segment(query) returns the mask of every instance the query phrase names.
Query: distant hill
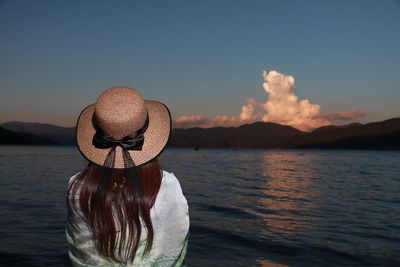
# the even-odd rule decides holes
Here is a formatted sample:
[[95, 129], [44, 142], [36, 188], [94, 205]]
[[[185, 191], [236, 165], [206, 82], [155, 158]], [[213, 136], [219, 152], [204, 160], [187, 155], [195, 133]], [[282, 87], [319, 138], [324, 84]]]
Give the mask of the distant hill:
[[[400, 130], [400, 118], [394, 118], [383, 121], [370, 123], [363, 125], [364, 124], [355, 123], [343, 126], [327, 126], [315, 129], [313, 132], [301, 136], [297, 136], [287, 139], [284, 147], [293, 148], [323, 148], [334, 147], [334, 144], [342, 144], [337, 148], [346, 148], [345, 144], [350, 145], [349, 140], [358, 140], [357, 143], [361, 140], [367, 140], [369, 139], [364, 137], [374, 137], [376, 141], [379, 137], [383, 139], [385, 134], [392, 133]], [[359, 144], [360, 149], [363, 144]], [[369, 145], [365, 144], [366, 149]]]
[[257, 122], [252, 124], [247, 124], [237, 127], [231, 127], [227, 128], [223, 127], [205, 128], [173, 129], [171, 135], [168, 145], [178, 147], [208, 147], [212, 148], [219, 147], [228, 148], [232, 147], [237, 148], [283, 148], [285, 142], [289, 137], [306, 135], [307, 134], [292, 127], [268, 122]]
[[16, 133], [0, 127], [0, 144], [9, 144], [30, 145], [58, 145], [58, 143], [45, 137], [22, 132]]
[[327, 149], [400, 149], [399, 142], [397, 138], [400, 131], [400, 118], [394, 118], [385, 121], [369, 123], [368, 124], [354, 123], [348, 125], [340, 126], [331, 125], [318, 128], [310, 133], [302, 132], [291, 127], [267, 122], [259, 122], [247, 125], [243, 125], [238, 127], [224, 128], [219, 127], [204, 129], [200, 128], [178, 129], [173, 129], [169, 145], [180, 147], [221, 147], [244, 148], [288, 148], [295, 149], [299, 148], [306, 149], [312, 148]]
[[360, 123], [350, 123], [352, 124], [338, 126], [336, 125], [332, 125], [324, 126], [317, 128], [312, 131], [313, 134], [326, 132], [332, 130], [332, 129], [345, 128], [353, 128], [358, 126], [362, 126], [362, 124]]
[[15, 132], [22, 132], [37, 135], [45, 136], [45, 137], [63, 145], [70, 145], [75, 144], [75, 127], [63, 127], [50, 124], [42, 123], [24, 122], [12, 121], [10, 122], [1, 123], [0, 126], [8, 130]]
[[[340, 126], [331, 125], [318, 128], [309, 133], [302, 132], [292, 127], [269, 122], [258, 122], [235, 127], [194, 128], [182, 129], [172, 129], [171, 136], [168, 145], [174, 147], [241, 148], [264, 148], [317, 149], [400, 149], [399, 141], [400, 127], [400, 118], [395, 118], [383, 121], [364, 124], [354, 123], [348, 125]], [[0, 124], [3, 128], [0, 137], [0, 143], [28, 142], [17, 138], [27, 137], [36, 142], [41, 142], [57, 144], [75, 144], [75, 127], [62, 127], [49, 124], [16, 122], [8, 122]], [[5, 132], [6, 129], [12, 132]]]

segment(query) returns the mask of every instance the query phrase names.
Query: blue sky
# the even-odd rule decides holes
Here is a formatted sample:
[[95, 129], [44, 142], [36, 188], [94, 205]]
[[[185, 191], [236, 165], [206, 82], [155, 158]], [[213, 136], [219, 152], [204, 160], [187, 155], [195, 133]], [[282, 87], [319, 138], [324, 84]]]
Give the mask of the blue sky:
[[[400, 2], [391, 0], [293, 1], [72, 1], [47, 0], [28, 1], [0, 1], [0, 91], [0, 122], [13, 120], [43, 122], [67, 126], [73, 126], [79, 113], [87, 104], [92, 103], [104, 89], [117, 85], [129, 85], [141, 91], [145, 98], [160, 100], [169, 106], [175, 119], [184, 114], [200, 114], [211, 117], [222, 114], [237, 115], [249, 96], [264, 103], [267, 96], [263, 89], [262, 70], [274, 70], [296, 77], [296, 95], [301, 99], [309, 99], [311, 103], [321, 105], [321, 112], [328, 113], [356, 109], [365, 111], [366, 115], [355, 120], [363, 122], [380, 120], [399, 115], [400, 85]], [[350, 121], [336, 121], [340, 124]]]

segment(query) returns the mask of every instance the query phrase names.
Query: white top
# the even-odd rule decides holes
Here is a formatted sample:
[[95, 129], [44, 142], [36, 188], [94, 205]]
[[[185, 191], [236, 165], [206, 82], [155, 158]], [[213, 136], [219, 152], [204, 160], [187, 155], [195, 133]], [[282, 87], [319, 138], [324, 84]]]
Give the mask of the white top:
[[[152, 248], [147, 258], [142, 259], [142, 255], [146, 242], [146, 228], [142, 226], [142, 234], [134, 262], [127, 265], [115, 264], [105, 259], [98, 253], [92, 240], [90, 232], [87, 225], [79, 215], [73, 214], [69, 214], [66, 232], [69, 248], [69, 256], [72, 262], [73, 266], [183, 266], [186, 253], [188, 238], [189, 223], [188, 205], [178, 180], [173, 173], [163, 171], [163, 176], [160, 188], [153, 207], [151, 208], [150, 213], [154, 230], [154, 236]], [[78, 229], [74, 229], [70, 224], [71, 216], [75, 216], [78, 225]], [[70, 178], [69, 185], [70, 185], [79, 173]], [[79, 202], [75, 196], [75, 201]], [[79, 210], [77, 214], [82, 214]], [[74, 198], [70, 195], [70, 199]]]

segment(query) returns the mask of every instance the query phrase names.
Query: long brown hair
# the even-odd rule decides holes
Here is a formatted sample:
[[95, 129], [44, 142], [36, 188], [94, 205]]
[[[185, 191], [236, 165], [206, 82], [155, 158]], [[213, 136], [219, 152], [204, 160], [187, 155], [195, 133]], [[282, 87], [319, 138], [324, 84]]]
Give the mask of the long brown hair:
[[[83, 216], [91, 231], [93, 240], [99, 253], [108, 260], [115, 262], [126, 264], [128, 261], [133, 262], [139, 243], [142, 231], [141, 222], [142, 220], [147, 231], [146, 245], [142, 257], [146, 256], [150, 252], [153, 242], [154, 233], [150, 214], [150, 210], [154, 203], [161, 184], [162, 174], [161, 166], [157, 160], [153, 160], [145, 165], [135, 168], [136, 176], [127, 175], [126, 169], [113, 169], [107, 168], [91, 163], [81, 172], [71, 184], [68, 190], [68, 196], [75, 196], [79, 193], [79, 201], [67, 201], [68, 211], [71, 213], [77, 211], [77, 205], [80, 205]], [[77, 225], [72, 218], [72, 226]]]

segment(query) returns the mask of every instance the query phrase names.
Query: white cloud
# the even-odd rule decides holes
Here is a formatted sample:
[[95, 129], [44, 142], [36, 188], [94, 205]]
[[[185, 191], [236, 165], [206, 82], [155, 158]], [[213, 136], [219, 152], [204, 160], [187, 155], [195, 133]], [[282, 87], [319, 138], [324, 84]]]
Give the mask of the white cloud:
[[322, 126], [331, 125], [330, 120], [345, 119], [350, 119], [366, 115], [365, 112], [359, 110], [341, 111], [330, 114], [321, 114], [321, 105], [311, 103], [309, 99], [303, 99], [299, 100], [295, 93], [295, 77], [283, 74], [273, 70], [268, 72], [264, 71], [262, 75], [264, 80], [263, 87], [267, 97], [266, 102], [258, 102], [253, 98], [248, 98], [245, 105], [241, 107], [240, 113], [236, 116], [218, 115], [213, 118], [209, 118], [203, 115], [184, 115], [174, 120], [174, 128], [205, 127], [205, 128], [218, 126], [227, 127], [236, 126], [257, 121], [272, 122], [284, 125], [288, 125], [303, 131], [309, 131]]

